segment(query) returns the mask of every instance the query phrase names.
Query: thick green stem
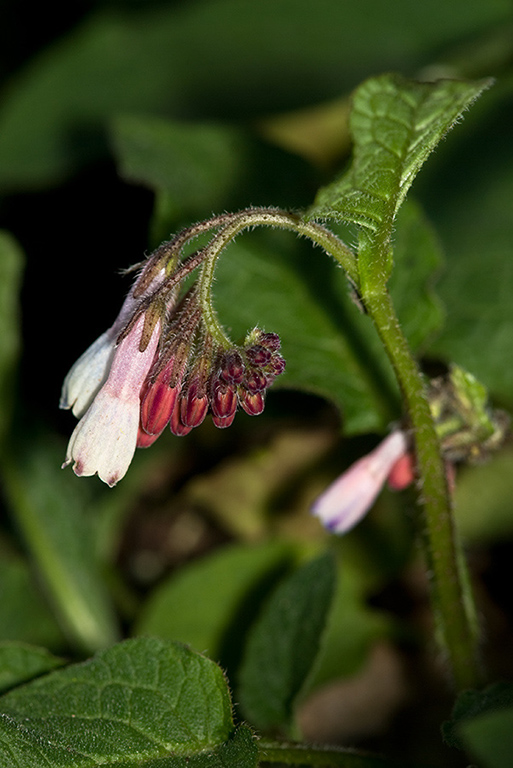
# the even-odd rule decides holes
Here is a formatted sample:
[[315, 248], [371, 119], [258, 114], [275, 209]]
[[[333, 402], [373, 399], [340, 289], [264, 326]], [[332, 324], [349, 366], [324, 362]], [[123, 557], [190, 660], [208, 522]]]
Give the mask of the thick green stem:
[[478, 631], [475, 611], [460, 544], [455, 529], [444, 462], [428, 402], [422, 375], [403, 335], [388, 291], [384, 288], [380, 291], [374, 291], [363, 297], [367, 311], [373, 320], [400, 384], [413, 431], [419, 483], [421, 491], [425, 549], [432, 594], [432, 601], [440, 644], [446, 656], [455, 687], [459, 690], [479, 685], [481, 681], [478, 647]]

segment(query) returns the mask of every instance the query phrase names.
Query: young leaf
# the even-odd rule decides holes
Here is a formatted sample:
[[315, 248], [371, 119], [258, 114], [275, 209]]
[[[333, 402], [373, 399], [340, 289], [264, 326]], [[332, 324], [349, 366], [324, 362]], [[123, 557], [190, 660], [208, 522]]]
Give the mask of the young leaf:
[[249, 635], [247, 646], [240, 672], [239, 698], [244, 715], [252, 724], [265, 731], [273, 731], [290, 726], [295, 701], [316, 659], [334, 589], [335, 569], [331, 555], [325, 555], [308, 563], [282, 582], [270, 599]]
[[230, 697], [223, 673], [214, 663], [180, 645], [152, 639], [129, 640], [100, 653], [89, 661], [57, 671], [12, 691], [0, 699], [0, 765], [15, 764], [21, 768], [37, 765], [60, 766], [78, 765], [86, 767], [102, 764], [125, 766], [131, 764], [168, 768], [224, 764], [222, 758], [215, 760], [216, 752], [222, 754], [239, 753], [242, 765], [255, 766], [255, 748], [246, 730], [234, 734]]
[[[394, 219], [417, 173], [429, 154], [462, 114], [492, 81], [465, 82], [444, 80], [434, 83], [423, 83], [406, 80], [396, 75], [387, 74], [364, 82], [355, 92], [350, 124], [354, 142], [354, 159], [348, 172], [318, 193], [315, 203], [309, 212], [309, 218], [328, 218], [358, 224], [361, 228], [360, 273], [363, 281], [367, 279], [369, 268], [373, 275], [381, 272], [381, 279], [388, 277], [391, 268], [390, 241]], [[379, 258], [367, 263], [370, 256], [369, 249], [363, 246], [373, 242], [373, 253], [379, 252]]]
[[0, 693], [33, 679], [58, 667], [64, 663], [62, 659], [57, 658], [45, 649], [23, 643], [5, 641], [0, 643]]

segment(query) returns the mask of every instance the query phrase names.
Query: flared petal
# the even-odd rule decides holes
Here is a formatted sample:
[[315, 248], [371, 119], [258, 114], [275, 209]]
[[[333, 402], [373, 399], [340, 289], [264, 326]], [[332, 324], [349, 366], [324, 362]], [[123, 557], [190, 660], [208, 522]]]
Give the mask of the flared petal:
[[64, 380], [59, 407], [63, 409], [71, 409], [76, 418], [81, 418], [91, 404], [95, 396], [105, 381], [109, 371], [114, 354], [115, 340], [107, 330], [87, 349], [71, 368]]

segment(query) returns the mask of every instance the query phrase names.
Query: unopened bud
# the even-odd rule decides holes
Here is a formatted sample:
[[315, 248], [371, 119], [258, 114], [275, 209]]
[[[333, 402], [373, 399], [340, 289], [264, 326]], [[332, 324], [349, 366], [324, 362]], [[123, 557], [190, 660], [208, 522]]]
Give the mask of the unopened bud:
[[263, 368], [268, 365], [271, 360], [272, 352], [264, 346], [260, 344], [256, 344], [245, 350], [246, 355], [249, 361], [255, 366]]
[[266, 376], [262, 372], [257, 369], [251, 369], [245, 373], [247, 374], [244, 379], [244, 387], [252, 393], [257, 393], [262, 392], [266, 389], [267, 385]]
[[241, 386], [238, 391], [239, 400], [242, 408], [248, 415], [255, 416], [259, 415], [263, 412], [265, 405], [265, 400], [263, 392], [252, 393]]
[[232, 384], [240, 384], [244, 378], [245, 368], [241, 354], [236, 350], [231, 350], [225, 354], [221, 363], [221, 375], [224, 380]]

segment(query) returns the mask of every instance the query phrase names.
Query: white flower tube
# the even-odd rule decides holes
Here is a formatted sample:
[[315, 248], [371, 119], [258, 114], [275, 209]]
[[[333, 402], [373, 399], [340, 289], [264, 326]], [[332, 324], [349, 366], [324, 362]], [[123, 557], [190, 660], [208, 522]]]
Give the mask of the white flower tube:
[[[74, 364], [66, 376], [63, 384], [59, 406], [62, 409], [72, 409], [73, 414], [80, 419], [87, 410], [107, 378], [113, 359], [117, 339], [120, 333], [130, 320], [135, 310], [141, 301], [141, 296], [134, 300], [134, 294], [138, 285], [138, 280], [136, 280], [126, 298], [116, 319], [111, 327], [95, 340]], [[154, 278], [142, 296], [150, 295], [162, 282], [165, 277], [165, 270], [160, 270]]]
[[107, 379], [96, 395], [91, 405], [76, 427], [69, 441], [64, 468], [72, 463], [75, 474], [88, 476], [96, 474], [111, 487], [125, 475], [135, 452], [140, 418], [140, 392], [153, 361], [160, 334], [160, 322], [156, 323], [150, 340], [144, 352], [140, 352], [139, 347], [145, 323], [145, 315], [141, 314], [134, 326], [115, 350]]
[[326, 528], [338, 534], [343, 534], [351, 529], [363, 518], [374, 502], [394, 465], [408, 451], [408, 441], [404, 431], [396, 430], [381, 442], [372, 452], [358, 460], [320, 495], [312, 507], [312, 513], [318, 517]]

